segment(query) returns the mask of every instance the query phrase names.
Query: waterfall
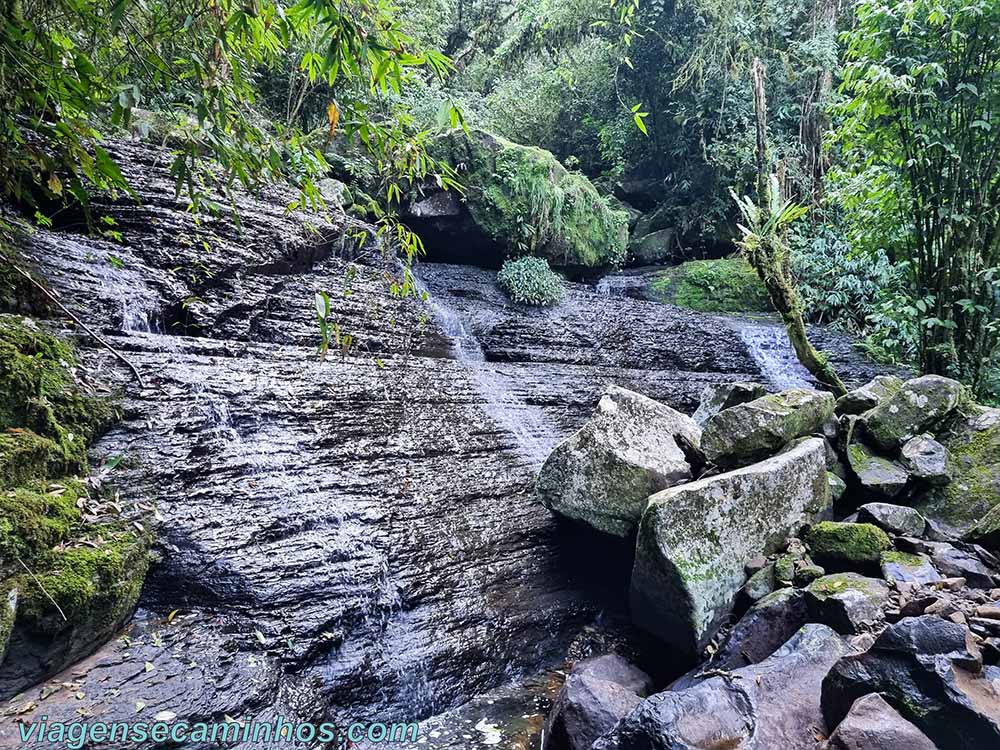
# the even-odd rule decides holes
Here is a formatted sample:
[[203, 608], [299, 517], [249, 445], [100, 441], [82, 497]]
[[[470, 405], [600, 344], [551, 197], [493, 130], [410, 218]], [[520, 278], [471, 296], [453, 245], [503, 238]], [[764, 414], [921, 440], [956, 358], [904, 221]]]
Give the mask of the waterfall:
[[789, 341], [785, 329], [780, 325], [764, 321], [740, 320], [734, 325], [750, 354], [760, 369], [762, 375], [773, 389], [778, 390], [793, 388], [812, 388], [812, 378], [804, 366], [799, 362]]
[[534, 469], [538, 469], [561, 438], [540, 407], [528, 403], [511, 389], [509, 379], [490, 364], [478, 339], [466, 328], [459, 311], [449, 307], [438, 297], [432, 295], [422, 280], [415, 276], [417, 288], [423, 294], [433, 314], [450, 340], [454, 358], [470, 372], [477, 390], [483, 398], [485, 411], [501, 427], [515, 438], [519, 456]]

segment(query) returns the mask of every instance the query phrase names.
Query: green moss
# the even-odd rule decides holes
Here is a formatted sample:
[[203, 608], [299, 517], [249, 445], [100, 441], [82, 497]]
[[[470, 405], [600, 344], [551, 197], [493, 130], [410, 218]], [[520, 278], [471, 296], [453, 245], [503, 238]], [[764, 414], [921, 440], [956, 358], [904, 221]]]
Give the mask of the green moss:
[[82, 482], [71, 478], [60, 482], [39, 481], [14, 489], [0, 492], [0, 574], [18, 560], [30, 564], [36, 557], [67, 539], [80, 521], [80, 512], [76, 500], [87, 495], [86, 489]]
[[62, 475], [77, 468], [78, 462], [74, 460], [68, 460], [62, 447], [54, 441], [40, 436], [29, 430], [10, 430], [0, 434], [0, 490], [9, 489], [22, 484], [52, 476]]
[[702, 312], [762, 312], [772, 310], [767, 292], [753, 268], [741, 256], [726, 259], [689, 261], [663, 272], [653, 285], [654, 292], [665, 301]]
[[[114, 411], [107, 400], [86, 395], [77, 384], [74, 375], [76, 360], [71, 347], [30, 319], [9, 315], [0, 315], [0, 430], [21, 429], [30, 431], [57, 444], [65, 462], [81, 470], [86, 466], [86, 442], [108, 422]], [[15, 446], [0, 447], [10, 449]]]
[[16, 616], [16, 609], [18, 597], [18, 591], [11, 582], [3, 582], [0, 586], [0, 664], [2, 664], [13, 628]]
[[878, 565], [882, 552], [891, 548], [891, 542], [886, 532], [871, 524], [857, 524], [833, 522], [821, 522], [812, 527], [806, 536], [806, 541], [813, 556], [823, 567], [858, 568], [870, 568]]
[[531, 254], [546, 258], [555, 265], [593, 268], [622, 266], [626, 251], [628, 214], [613, 208], [607, 197], [601, 196], [584, 175], [566, 170], [550, 152], [538, 148], [523, 146], [485, 132], [473, 130], [468, 137], [461, 131], [451, 132], [435, 140], [431, 147], [432, 154], [456, 167], [465, 189], [466, 205], [474, 221], [491, 239], [513, 255]]
[[893, 550], [882, 552], [881, 559], [882, 564], [895, 564], [912, 568], [923, 566], [924, 560], [918, 555], [901, 552]]
[[854, 574], [844, 573], [822, 576], [809, 584], [808, 591], [819, 598], [824, 599], [851, 589], [870, 594], [874, 593], [863, 577]]
[[106, 627], [112, 627], [129, 614], [137, 601], [148, 565], [147, 542], [128, 530], [105, 531], [103, 537], [92, 546], [86, 545], [54, 549], [37, 559], [35, 576], [22, 575], [18, 582], [22, 592], [18, 610], [18, 621], [33, 631], [52, 634], [65, 629], [68, 623], [86, 622], [89, 628], [100, 630]]

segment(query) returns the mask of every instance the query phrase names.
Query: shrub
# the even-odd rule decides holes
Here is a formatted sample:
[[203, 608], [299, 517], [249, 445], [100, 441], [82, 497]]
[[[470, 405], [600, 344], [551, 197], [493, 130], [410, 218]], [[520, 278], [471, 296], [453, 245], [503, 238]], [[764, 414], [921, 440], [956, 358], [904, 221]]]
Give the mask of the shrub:
[[563, 295], [562, 281], [558, 274], [552, 271], [545, 259], [533, 257], [525, 257], [518, 259], [505, 261], [497, 276], [498, 283], [515, 303], [537, 306], [550, 306], [560, 301]]

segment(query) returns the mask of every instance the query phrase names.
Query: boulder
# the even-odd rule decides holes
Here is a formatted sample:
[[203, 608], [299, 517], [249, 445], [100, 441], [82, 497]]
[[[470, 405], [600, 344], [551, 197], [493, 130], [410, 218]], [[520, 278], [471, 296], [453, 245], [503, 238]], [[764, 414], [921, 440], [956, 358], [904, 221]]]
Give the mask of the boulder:
[[728, 615], [734, 598], [744, 581], [744, 561], [776, 550], [803, 525], [812, 522], [828, 510], [829, 500], [822, 439], [812, 438], [773, 458], [745, 468], [674, 487], [652, 496], [640, 523], [630, 595], [634, 623], [660, 637], [676, 650], [679, 660], [692, 659], [716, 631], [722, 619]]
[[946, 420], [959, 405], [962, 395], [962, 386], [957, 381], [937, 375], [927, 375], [904, 382], [901, 389], [864, 415], [862, 420], [866, 433], [876, 447], [885, 451], [895, 451], [911, 438], [928, 430], [932, 431]]
[[932, 615], [903, 619], [885, 630], [866, 653], [845, 657], [836, 663], [822, 683], [822, 709], [828, 726], [838, 726], [859, 698], [877, 692], [908, 720], [917, 726], [937, 747], [962, 750], [979, 750], [1000, 746], [1000, 682], [993, 668], [982, 670], [982, 657], [968, 630], [963, 626]]
[[888, 375], [880, 375], [859, 388], [851, 391], [837, 399], [835, 412], [838, 416], [847, 415], [860, 415], [876, 407], [884, 400], [892, 396], [902, 388], [903, 382], [899, 377]]
[[847, 490], [847, 484], [840, 476], [833, 472], [827, 472], [827, 479], [832, 500], [836, 503], [841, 499]]
[[890, 460], [874, 454], [867, 446], [861, 443], [852, 443], [847, 450], [847, 457], [849, 466], [862, 487], [880, 497], [891, 499], [897, 496], [905, 487], [909, 479], [907, 471], [900, 465]]
[[754, 604], [776, 590], [775, 568], [773, 564], [768, 564], [751, 575], [740, 591], [745, 604]]
[[[461, 210], [455, 214], [453, 199], [437, 195], [438, 190], [414, 196], [403, 212], [408, 224], [422, 236], [429, 257], [441, 260], [497, 265], [509, 254], [523, 254], [525, 243], [532, 254], [547, 259], [552, 266], [578, 270], [621, 266], [625, 260], [629, 215], [614, 208], [583, 174], [567, 170], [548, 150], [521, 145], [481, 130], [453, 130], [431, 140], [426, 146], [431, 156], [461, 170], [464, 192], [460, 202]], [[524, 234], [526, 224], [535, 229], [529, 237]]]
[[945, 432], [938, 434], [937, 438], [947, 450], [950, 482], [943, 486], [929, 488], [913, 503], [928, 519], [938, 521], [962, 534], [968, 533], [996, 507], [1000, 505], [1000, 409], [983, 409], [976, 410], [969, 416], [954, 420]]
[[596, 739], [609, 730], [624, 716], [628, 714], [653, 689], [652, 680], [647, 674], [618, 655], [606, 654], [581, 661], [574, 666], [553, 704], [546, 724], [544, 750], [589, 750]]
[[868, 503], [858, 508], [858, 521], [873, 524], [892, 534], [897, 535], [919, 537], [924, 535], [926, 527], [926, 521], [919, 512], [909, 507], [883, 503]]
[[998, 577], [976, 554], [959, 548], [949, 543], [927, 542], [923, 546], [928, 552], [935, 567], [945, 576], [965, 578], [969, 586], [974, 588], [991, 589], [997, 585]]
[[631, 242], [629, 246], [629, 251], [635, 265], [650, 265], [661, 264], [674, 257], [675, 252], [679, 250], [677, 236], [674, 228], [666, 228], [657, 231], [653, 231]]
[[692, 469], [688, 456], [697, 451], [702, 430], [689, 417], [649, 398], [616, 386], [611, 386], [600, 400], [594, 415], [582, 428], [557, 446], [543, 464], [537, 479], [536, 494], [544, 505], [561, 516], [615, 536], [628, 537], [633, 533], [650, 495], [691, 478]]
[[871, 524], [824, 521], [810, 528], [805, 537], [811, 556], [821, 565], [830, 570], [839, 571], [852, 570], [873, 572], [878, 569], [881, 553], [891, 548], [891, 541], [884, 531]]
[[642, 702], [611, 731], [594, 744], [594, 750], [707, 750], [711, 748], [734, 750], [816, 750], [816, 731], [823, 726], [819, 697], [822, 681], [832, 665], [851, 649], [833, 630], [822, 625], [811, 624], [803, 627], [770, 657], [758, 664], [735, 670], [731, 675], [716, 675], [684, 690], [662, 692]]
[[734, 406], [752, 401], [765, 396], [767, 391], [761, 383], [731, 382], [727, 383], [706, 385], [701, 394], [699, 406], [692, 416], [695, 422], [702, 426], [713, 416], [724, 410]]
[[914, 583], [920, 585], [931, 583], [941, 580], [941, 576], [931, 562], [929, 558], [924, 555], [906, 553], [897, 551], [882, 552], [881, 561], [881, 569], [883, 577], [888, 581], [897, 583]]
[[696, 667], [671, 685], [671, 690], [680, 690], [697, 683], [716, 670], [730, 671], [763, 661], [777, 650], [808, 622], [808, 610], [805, 590], [788, 587], [776, 591], [766, 596], [749, 610], [733, 627], [718, 651], [709, 661]]
[[900, 457], [901, 464], [913, 478], [932, 484], [946, 484], [951, 480], [947, 464], [947, 450], [942, 444], [935, 440], [930, 435], [924, 434], [910, 439], [902, 447]]
[[1000, 505], [997, 505], [972, 527], [966, 535], [966, 539], [982, 546], [996, 554], [1000, 554]]
[[880, 621], [883, 617], [883, 608], [889, 597], [888, 587], [881, 580], [865, 577], [855, 573], [841, 573], [825, 576], [814, 581], [806, 588], [807, 600], [811, 621], [821, 622], [844, 634], [856, 634], [864, 631], [865, 625]]
[[826, 750], [937, 750], [934, 744], [915, 726], [900, 715], [879, 695], [873, 693], [857, 699], [844, 719], [837, 727], [829, 739]]
[[794, 439], [818, 432], [833, 412], [834, 400], [830, 393], [801, 389], [791, 389], [781, 393], [769, 395], [726, 409], [711, 417], [705, 424], [702, 445], [707, 460], [721, 467], [732, 467], [745, 465], [772, 455]]

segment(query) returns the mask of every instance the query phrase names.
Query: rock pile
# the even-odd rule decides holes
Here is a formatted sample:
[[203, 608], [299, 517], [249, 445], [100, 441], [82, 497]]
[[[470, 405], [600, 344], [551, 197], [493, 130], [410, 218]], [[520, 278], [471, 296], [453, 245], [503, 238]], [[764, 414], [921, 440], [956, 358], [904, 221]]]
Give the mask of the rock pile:
[[[979, 748], [1000, 746], [1000, 516], [1000, 411], [974, 405], [957, 382], [931, 375], [907, 381], [883, 376], [834, 402], [828, 394], [798, 390], [756, 397], [751, 385], [708, 387], [697, 415], [701, 439], [684, 444], [690, 474], [643, 499], [627, 498], [638, 524], [630, 593], [633, 623], [665, 643], [676, 667], [689, 670], [660, 692], [643, 699], [638, 690], [600, 704], [601, 737], [548, 734], [545, 747], [600, 750], [715, 747], [796, 750]], [[592, 502], [588, 517], [598, 519], [619, 491], [602, 476], [598, 482], [557, 472], [559, 447], [539, 476], [539, 487], [570, 486], [577, 503]], [[567, 513], [550, 500], [551, 509], [603, 532], [600, 523]], [[581, 689], [572, 675], [556, 708]], [[573, 436], [574, 451], [608, 450]], [[615, 452], [627, 456], [629, 446], [617, 445]]]

